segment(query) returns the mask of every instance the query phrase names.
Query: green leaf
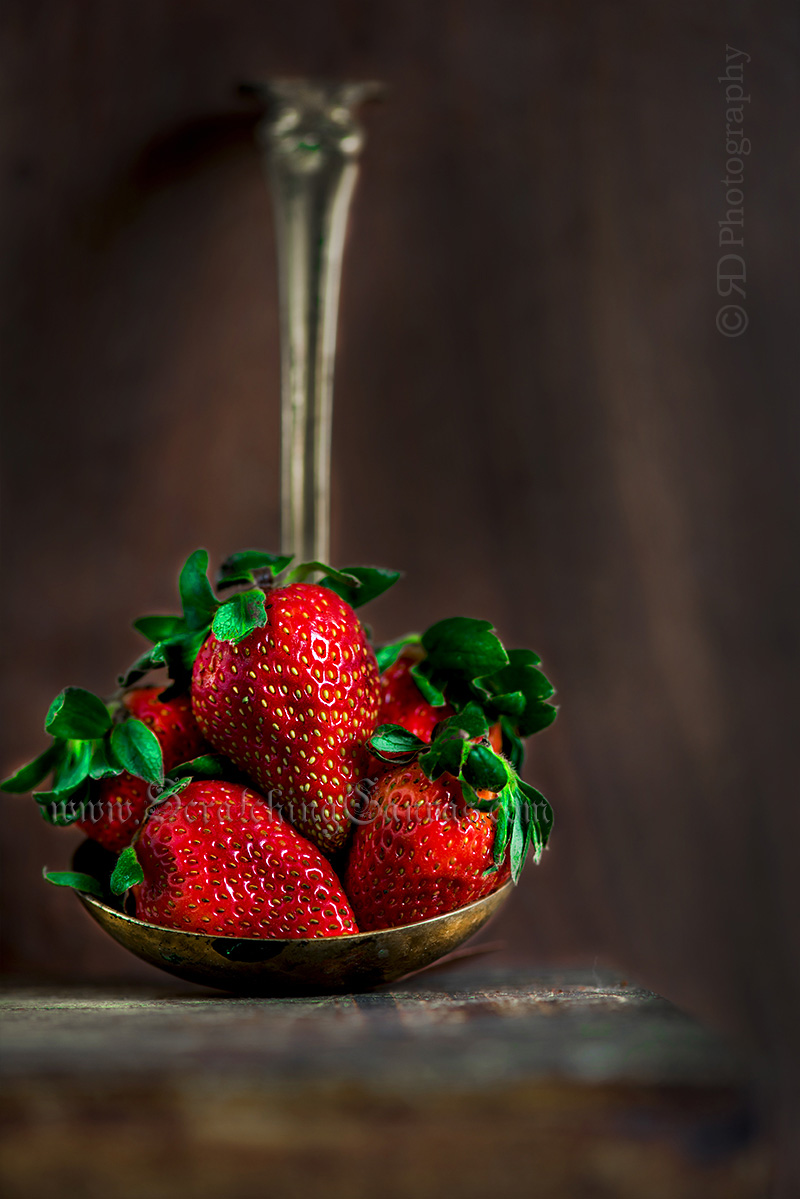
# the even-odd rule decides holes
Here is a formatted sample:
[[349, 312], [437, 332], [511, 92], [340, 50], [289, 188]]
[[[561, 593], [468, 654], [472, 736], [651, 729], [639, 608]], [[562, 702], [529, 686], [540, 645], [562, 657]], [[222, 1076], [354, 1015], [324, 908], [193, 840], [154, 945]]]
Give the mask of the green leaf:
[[413, 754], [427, 747], [427, 743], [419, 737], [397, 724], [381, 724], [369, 740], [370, 748], [380, 756], [387, 754]]
[[211, 630], [215, 637], [221, 641], [237, 643], [251, 634], [255, 629], [263, 627], [268, 623], [265, 608], [265, 595], [262, 590], [255, 588], [234, 595], [223, 603], [217, 610], [212, 621]]
[[232, 773], [236, 773], [235, 767], [224, 755], [211, 753], [199, 756], [180, 764], [168, 772], [166, 778], [170, 780], [187, 776], [195, 778], [218, 779], [227, 777]]
[[529, 706], [524, 715], [520, 720], [518, 725], [520, 734], [524, 737], [530, 736], [545, 729], [554, 722], [558, 713], [557, 707], [548, 703], [542, 703]]
[[203, 629], [209, 625], [218, 606], [218, 602], [214, 594], [207, 576], [208, 562], [208, 552], [203, 549], [198, 549], [191, 554], [182, 568], [179, 579], [179, 592], [183, 608], [184, 617], [187, 628], [192, 631]]
[[375, 647], [375, 651], [379, 672], [383, 673], [398, 660], [406, 646], [419, 643], [421, 639], [419, 634], [412, 634], [384, 646]]
[[530, 834], [529, 839], [533, 845], [534, 851], [534, 861], [538, 863], [542, 852], [548, 841], [553, 827], [553, 811], [549, 802], [542, 793], [530, 784], [520, 779], [519, 785], [522, 801], [527, 804], [528, 816], [530, 823]]
[[471, 704], [461, 713], [449, 718], [439, 726], [431, 744], [419, 757], [420, 766], [429, 779], [434, 779], [446, 772], [459, 778], [464, 763], [471, 747], [470, 742], [472, 738], [486, 735], [488, 728], [485, 718], [477, 704]]
[[414, 679], [419, 690], [426, 701], [434, 707], [442, 707], [446, 702], [443, 691], [432, 682], [428, 676], [426, 662], [422, 661], [412, 666], [410, 672]]
[[502, 736], [502, 747], [503, 753], [514, 769], [519, 773], [522, 767], [524, 759], [524, 744], [513, 725], [512, 721], [506, 716], [501, 716], [500, 721]]
[[[551, 830], [553, 821], [552, 808], [546, 799], [535, 787], [521, 780], [513, 767], [501, 757], [485, 742], [473, 743], [462, 763], [462, 769], [458, 775], [465, 801], [478, 811], [494, 811], [495, 829], [492, 851], [493, 865], [484, 874], [492, 874], [501, 866], [508, 851], [512, 881], [516, 884], [518, 880], [531, 844], [534, 848], [534, 859], [538, 862]], [[458, 715], [447, 721], [432, 745], [441, 751], [440, 743], [446, 744], [443, 736], [457, 720]], [[474, 788], [496, 792], [494, 799], [489, 801], [481, 799]], [[428, 755], [422, 754], [419, 761], [428, 774], [424, 761]]]
[[[320, 584], [332, 590], [353, 608], [361, 606], [376, 598], [394, 585], [401, 576], [401, 572], [372, 567], [346, 567], [343, 572], [329, 573], [320, 580]], [[355, 585], [340, 581], [339, 575], [357, 580]]]
[[209, 632], [209, 625], [197, 630], [186, 630], [172, 638], [157, 643], [131, 666], [126, 675], [120, 677], [120, 686], [127, 687], [137, 681], [151, 670], [165, 666], [174, 684], [162, 692], [160, 698], [165, 699], [184, 693], [191, 683], [192, 668], [196, 657]]
[[162, 784], [164, 779], [163, 760], [161, 746], [155, 734], [143, 721], [132, 717], [114, 727], [111, 737], [111, 748], [115, 757], [128, 772], [148, 782], [158, 785]]
[[466, 740], [459, 738], [456, 733], [436, 740], [419, 758], [419, 763], [425, 774], [430, 779], [435, 779], [445, 772], [457, 777], [461, 772], [462, 766], [468, 747]]
[[495, 810], [495, 834], [493, 846], [493, 865], [486, 873], [494, 873], [503, 863], [508, 844], [509, 828], [508, 830], [509, 814], [508, 807], [505, 796], [501, 796], [501, 801]]
[[317, 561], [312, 561], [298, 564], [286, 577], [286, 584], [305, 581], [311, 574], [320, 573], [330, 580], [327, 584], [330, 588], [332, 583], [356, 588], [360, 586], [359, 580], [353, 575], [341, 570], [337, 570], [324, 563]]
[[121, 773], [123, 769], [122, 765], [116, 760], [111, 749], [109, 737], [92, 743], [92, 755], [89, 767], [89, 777], [95, 780], [115, 776]]
[[[55, 803], [60, 805], [65, 802], [75, 800], [76, 804], [82, 798], [88, 787], [88, 780], [82, 780], [73, 786], [55, 786], [49, 790], [33, 792], [33, 796], [38, 805], [45, 806]], [[74, 817], [76, 819], [80, 818], [80, 814]]]
[[515, 803], [511, 825], [511, 832], [509, 853], [512, 882], [517, 883], [525, 860], [526, 842], [526, 822], [522, 807]]
[[[547, 727], [557, 716], [557, 708], [546, 701], [555, 693], [552, 684], [538, 667], [541, 659], [530, 649], [517, 649], [506, 651], [489, 622], [463, 617], [453, 617], [434, 624], [419, 638], [427, 656], [411, 667], [411, 673], [423, 698], [435, 707], [448, 703], [458, 712], [472, 702], [478, 701], [491, 723], [501, 720], [504, 734], [504, 748], [516, 770], [522, 764], [522, 737], [526, 737]], [[380, 671], [385, 671], [402, 652], [404, 640], [378, 651]]]
[[102, 737], [111, 726], [111, 718], [105, 703], [98, 697], [85, 689], [76, 687], [66, 687], [56, 698], [51, 705], [45, 721], [45, 731], [54, 736], [71, 739], [93, 739]]
[[473, 702], [463, 708], [461, 712], [449, 718], [446, 723], [447, 727], [461, 729], [470, 739], [487, 735], [489, 726], [485, 715], [477, 703]]
[[66, 827], [81, 819], [84, 814], [84, 807], [89, 797], [89, 782], [85, 780], [76, 786], [62, 789], [57, 788], [42, 792], [34, 792], [34, 798], [39, 806], [42, 817], [47, 822], [58, 827]]
[[216, 582], [218, 590], [243, 583], [257, 584], [261, 575], [268, 571], [274, 579], [293, 561], [293, 555], [279, 555], [257, 550], [245, 550], [230, 555], [222, 564], [217, 575]]
[[540, 656], [530, 649], [524, 648], [513, 649], [507, 650], [508, 657], [510, 665], [517, 668], [522, 668], [528, 666], [538, 666], [542, 663]]
[[54, 773], [54, 788], [60, 791], [64, 791], [76, 787], [86, 779], [88, 775], [93, 754], [94, 742], [83, 740], [71, 740], [66, 742], [65, 751], [59, 764]]
[[43, 876], [48, 882], [56, 885], [68, 887], [78, 891], [91, 894], [98, 898], [102, 898], [102, 889], [99, 882], [87, 874], [69, 871], [63, 872], [49, 871], [44, 867]]
[[494, 673], [508, 663], [508, 657], [500, 640], [489, 622], [463, 617], [454, 617], [437, 622], [422, 635], [422, 645], [426, 649], [430, 666], [435, 675], [441, 672], [457, 672], [470, 680]]
[[139, 618], [133, 622], [133, 627], [151, 641], [155, 643], [172, 638], [181, 633], [186, 631], [186, 622], [182, 617], [174, 615], [151, 615]]
[[541, 670], [533, 666], [526, 666], [522, 670], [512, 665], [494, 676], [500, 688], [504, 690], [516, 689], [523, 692], [528, 700], [540, 701], [550, 698], [554, 693], [554, 686]]
[[176, 766], [166, 774], [165, 784], [153, 802], [159, 804], [171, 796], [180, 792], [195, 779], [230, 779], [243, 782], [249, 786], [249, 782], [224, 755], [211, 753], [199, 756]]
[[24, 794], [30, 792], [37, 786], [55, 769], [64, 751], [64, 742], [55, 739], [52, 744], [41, 754], [30, 762], [23, 766], [0, 784], [0, 791], [16, 794]]
[[134, 846], [131, 845], [124, 849], [120, 854], [110, 879], [110, 888], [114, 895], [122, 895], [131, 887], [144, 881], [144, 873], [138, 860]]
[[514, 691], [507, 694], [492, 696], [492, 706], [497, 713], [515, 717], [519, 717], [524, 713], [526, 706], [526, 696], [520, 691]]
[[508, 780], [508, 768], [506, 764], [489, 745], [476, 744], [469, 752], [462, 768], [464, 777], [476, 790], [485, 790], [499, 793]]
[[[533, 651], [522, 649], [508, 650], [509, 661], [507, 666], [480, 681], [487, 697], [487, 709], [499, 715], [503, 714], [514, 717], [513, 723], [519, 735], [526, 737], [546, 727], [556, 718], [556, 708], [546, 702], [555, 692], [550, 681], [538, 667], [540, 660]], [[524, 701], [519, 711], [513, 711], [509, 705], [509, 695], [522, 696]]]
[[178, 777], [169, 779], [164, 787], [153, 802], [153, 806], [159, 804], [171, 796], [180, 792], [186, 788], [193, 780], [191, 776], [180, 776]]

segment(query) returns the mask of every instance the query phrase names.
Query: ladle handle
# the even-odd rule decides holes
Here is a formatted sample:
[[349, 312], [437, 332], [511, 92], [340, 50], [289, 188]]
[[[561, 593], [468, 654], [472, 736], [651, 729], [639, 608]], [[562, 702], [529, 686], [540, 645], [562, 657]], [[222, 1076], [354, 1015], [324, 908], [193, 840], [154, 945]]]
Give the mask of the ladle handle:
[[357, 105], [381, 91], [379, 83], [326, 83], [310, 80], [275, 80], [254, 86], [266, 103], [266, 113], [256, 130], [272, 192], [278, 251], [281, 354], [281, 549], [303, 561], [330, 561], [330, 474], [333, 378], [341, 270], [346, 228], [365, 133], [354, 115]]

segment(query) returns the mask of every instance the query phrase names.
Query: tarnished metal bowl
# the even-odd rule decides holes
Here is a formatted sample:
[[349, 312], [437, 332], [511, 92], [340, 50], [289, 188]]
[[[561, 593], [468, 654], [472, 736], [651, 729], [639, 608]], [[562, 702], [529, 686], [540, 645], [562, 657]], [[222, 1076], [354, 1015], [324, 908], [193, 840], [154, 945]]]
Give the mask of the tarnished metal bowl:
[[[513, 887], [510, 882], [492, 894], [472, 904], [436, 918], [390, 929], [337, 937], [285, 940], [225, 937], [168, 929], [141, 921], [115, 906], [110, 895], [103, 901], [79, 892], [80, 900], [93, 919], [120, 944], [145, 961], [188, 981], [236, 993], [274, 995], [360, 991], [399, 979], [430, 964], [457, 948], [486, 924], [507, 899]], [[101, 850], [88, 840], [75, 852], [74, 867], [102, 878]]]

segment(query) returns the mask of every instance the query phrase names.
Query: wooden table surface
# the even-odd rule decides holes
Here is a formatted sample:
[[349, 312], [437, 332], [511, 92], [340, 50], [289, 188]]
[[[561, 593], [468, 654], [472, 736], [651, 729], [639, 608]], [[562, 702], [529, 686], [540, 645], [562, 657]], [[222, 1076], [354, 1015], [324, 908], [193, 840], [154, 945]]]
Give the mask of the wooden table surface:
[[476, 970], [474, 965], [422, 975], [409, 983], [360, 995], [287, 999], [235, 998], [174, 983], [160, 988], [70, 987], [11, 987], [5, 993], [0, 1107], [5, 1198], [76, 1194], [83, 1198], [271, 1195], [380, 1196], [506, 1196], [525, 1188], [538, 1196], [735, 1199], [766, 1194], [769, 1166], [766, 1138], [755, 1123], [753, 1069], [743, 1056], [655, 995], [598, 972]]

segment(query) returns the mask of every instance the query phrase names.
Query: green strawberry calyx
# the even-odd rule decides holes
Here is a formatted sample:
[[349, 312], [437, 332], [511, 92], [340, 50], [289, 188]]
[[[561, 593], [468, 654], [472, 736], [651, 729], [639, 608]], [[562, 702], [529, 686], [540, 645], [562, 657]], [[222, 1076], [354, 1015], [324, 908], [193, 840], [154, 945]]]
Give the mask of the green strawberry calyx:
[[424, 652], [411, 668], [411, 673], [423, 697], [435, 708], [448, 703], [459, 713], [472, 704], [478, 704], [490, 724], [499, 723], [503, 734], [503, 750], [516, 769], [521, 769], [523, 754], [522, 740], [548, 727], [556, 718], [557, 708], [550, 700], [555, 693], [553, 685], [540, 668], [541, 658], [530, 649], [506, 649], [490, 622], [466, 617], [454, 617], [439, 621], [420, 635], [411, 635], [376, 650], [380, 671], [386, 671], [409, 646], [418, 647]]
[[[14, 794], [32, 793], [45, 820], [54, 825], [65, 826], [80, 820], [94, 781], [119, 775], [125, 771], [153, 785], [162, 786], [164, 781], [163, 755], [158, 738], [144, 722], [128, 713], [119, 701], [106, 702], [91, 692], [79, 687], [66, 687], [53, 701], [46, 716], [44, 729], [51, 737], [49, 746], [38, 756], [0, 784], [0, 790]], [[36, 790], [51, 775], [49, 789]]]
[[136, 854], [135, 845], [131, 845], [122, 850], [117, 860], [109, 880], [109, 887], [112, 893], [117, 896], [123, 895], [131, 887], [144, 882], [144, 872]]
[[103, 893], [101, 884], [98, 880], [88, 874], [72, 871], [50, 871], [44, 866], [42, 873], [44, 879], [54, 885], [65, 886], [77, 891], [90, 894], [98, 898], [102, 898]]
[[[375, 755], [396, 766], [416, 760], [427, 778], [434, 780], [446, 773], [457, 779], [467, 804], [480, 811], [492, 813], [495, 819], [495, 833], [492, 852], [493, 864], [485, 873], [495, 873], [509, 852], [512, 880], [517, 883], [529, 849], [533, 847], [534, 862], [538, 862], [549, 838], [553, 822], [552, 808], [544, 796], [534, 787], [521, 779], [512, 763], [493, 749], [488, 738], [489, 722], [478, 702], [470, 702], [458, 713], [438, 724], [430, 745], [400, 725], [386, 724], [379, 726], [370, 740], [370, 747]], [[479, 796], [478, 791], [493, 793], [488, 797]]]
[[222, 564], [216, 576], [216, 593], [235, 587], [237, 591], [223, 599], [218, 597], [208, 578], [209, 557], [206, 550], [198, 549], [189, 556], [180, 573], [178, 586], [183, 615], [146, 616], [134, 621], [134, 627], [154, 644], [139, 657], [119, 680], [123, 687], [129, 686], [153, 670], [165, 667], [172, 682], [161, 696], [166, 699], [185, 692], [190, 684], [193, 665], [200, 648], [211, 632], [220, 641], [237, 643], [267, 624], [265, 601], [267, 591], [320, 575], [319, 584], [333, 591], [355, 609], [380, 595], [399, 579], [400, 572], [374, 567], [349, 567], [339, 571], [318, 561], [293, 565], [293, 557], [256, 550], [244, 550], [231, 555]]
[[166, 773], [162, 786], [151, 790], [152, 799], [147, 813], [170, 797], [183, 791], [191, 782], [205, 780], [222, 780], [248, 786], [252, 785], [247, 776], [242, 772], [224, 755], [217, 753], [208, 753], [182, 763]]
[[[245, 778], [224, 755], [211, 753], [196, 757], [177, 766], [163, 776], [160, 783], [150, 782], [150, 792], [153, 797], [146, 814], [145, 819], [154, 808], [171, 796], [180, 792], [191, 782], [198, 779], [224, 779], [237, 782], [246, 782]], [[144, 873], [136, 855], [135, 843], [140, 835], [137, 830], [133, 843], [120, 853], [106, 886], [113, 896], [122, 896], [133, 886], [143, 881]], [[104, 897], [104, 885], [91, 875], [74, 871], [50, 871], [45, 867], [42, 873], [46, 881], [100, 898]]]

